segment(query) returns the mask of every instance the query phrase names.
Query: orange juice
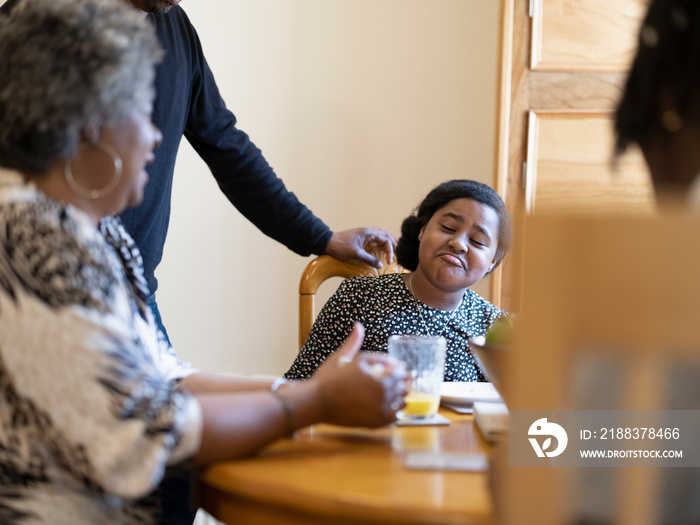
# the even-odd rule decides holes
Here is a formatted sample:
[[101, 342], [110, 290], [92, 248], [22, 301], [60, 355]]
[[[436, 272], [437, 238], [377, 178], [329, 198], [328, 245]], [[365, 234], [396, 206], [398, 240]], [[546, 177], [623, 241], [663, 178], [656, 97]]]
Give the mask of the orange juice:
[[440, 400], [440, 396], [423, 393], [410, 392], [405, 398], [406, 406], [403, 410], [404, 415], [411, 417], [428, 417], [433, 415], [437, 412]]

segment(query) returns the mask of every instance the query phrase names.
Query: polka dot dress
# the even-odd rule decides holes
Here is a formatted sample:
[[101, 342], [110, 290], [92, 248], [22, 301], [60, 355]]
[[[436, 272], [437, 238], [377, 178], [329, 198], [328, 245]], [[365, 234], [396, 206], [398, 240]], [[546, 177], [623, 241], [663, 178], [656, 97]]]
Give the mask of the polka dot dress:
[[350, 333], [354, 320], [364, 324], [366, 336], [361, 350], [386, 352], [388, 337], [395, 334], [409, 334], [426, 335], [425, 324], [433, 336], [441, 333], [448, 340], [444, 381], [486, 381], [475, 365], [473, 356], [469, 349], [468, 338], [484, 334], [495, 320], [508, 314], [488, 302], [471, 290], [466, 291], [462, 302], [454, 316], [452, 311], [441, 311], [418, 301], [423, 320], [419, 314], [415, 299], [406, 286], [401, 274], [389, 274], [376, 277], [353, 277], [344, 281], [320, 312], [307, 340], [292, 366], [284, 376], [288, 379], [308, 379], [325, 359], [340, 346]]

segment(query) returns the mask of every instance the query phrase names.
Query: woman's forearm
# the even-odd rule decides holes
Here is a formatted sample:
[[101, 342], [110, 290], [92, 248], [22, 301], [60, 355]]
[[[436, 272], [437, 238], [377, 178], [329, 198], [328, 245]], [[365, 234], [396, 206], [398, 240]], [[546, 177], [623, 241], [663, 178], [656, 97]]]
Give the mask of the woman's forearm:
[[195, 373], [180, 380], [180, 386], [185, 389], [194, 394], [217, 393], [252, 392], [270, 390], [273, 380], [266, 379], [230, 376], [222, 374], [206, 373]]
[[[323, 408], [317, 385], [310, 382], [277, 394], [267, 391], [228, 394], [222, 393], [207, 393], [196, 396], [202, 409], [203, 427], [200, 448], [194, 459], [196, 466], [204, 466], [215, 461], [237, 458], [249, 455], [277, 439], [289, 435], [295, 430], [323, 420]], [[283, 396], [287, 404], [286, 409], [283, 400], [278, 396]], [[291, 415], [286, 411], [291, 409]]]

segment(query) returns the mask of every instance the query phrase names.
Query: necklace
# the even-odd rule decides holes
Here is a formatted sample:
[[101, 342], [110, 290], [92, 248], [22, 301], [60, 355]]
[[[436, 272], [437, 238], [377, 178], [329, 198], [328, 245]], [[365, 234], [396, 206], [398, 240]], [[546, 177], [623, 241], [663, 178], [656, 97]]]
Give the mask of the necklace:
[[[411, 273], [409, 278], [408, 285], [410, 291], [413, 297], [416, 308], [417, 311], [425, 329], [427, 335], [432, 335], [424, 318], [420, 306], [420, 304], [413, 290], [412, 281], [414, 273]], [[452, 313], [443, 326], [437, 337], [441, 336], [460, 308], [464, 299], [464, 296], [460, 302], [460, 303], [452, 312]]]

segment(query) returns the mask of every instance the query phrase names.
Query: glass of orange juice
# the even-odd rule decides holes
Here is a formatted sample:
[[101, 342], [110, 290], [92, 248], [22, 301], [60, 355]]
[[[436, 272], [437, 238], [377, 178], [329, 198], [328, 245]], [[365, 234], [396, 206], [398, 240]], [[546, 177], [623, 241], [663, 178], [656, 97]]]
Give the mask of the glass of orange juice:
[[398, 414], [399, 419], [405, 420], [430, 418], [436, 414], [439, 406], [441, 386], [443, 380], [446, 345], [445, 337], [414, 335], [394, 335], [389, 337], [388, 344], [389, 354], [404, 362], [410, 375], [410, 380], [408, 384], [408, 393], [405, 398], [406, 406]]

